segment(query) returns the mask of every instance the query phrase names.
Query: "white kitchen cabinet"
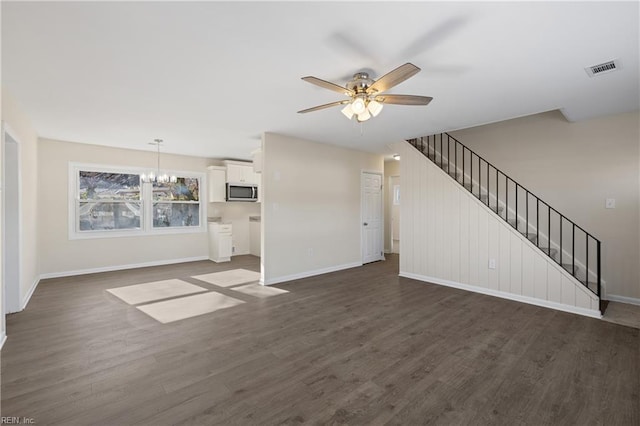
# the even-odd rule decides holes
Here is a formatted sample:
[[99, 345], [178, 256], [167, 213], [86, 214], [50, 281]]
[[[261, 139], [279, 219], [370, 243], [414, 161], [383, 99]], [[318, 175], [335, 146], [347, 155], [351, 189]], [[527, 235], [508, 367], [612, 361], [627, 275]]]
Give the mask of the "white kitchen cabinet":
[[217, 263], [230, 261], [233, 250], [232, 229], [232, 225], [227, 223], [210, 222], [208, 230], [209, 232], [209, 259]]
[[208, 174], [208, 191], [209, 195], [208, 202], [226, 202], [226, 168], [217, 166], [211, 166], [207, 168]]
[[255, 177], [256, 173], [253, 171], [253, 167], [251, 163], [245, 163], [237, 162], [225, 161], [226, 167], [226, 176], [227, 182], [232, 183], [243, 183], [252, 184], [257, 183]]

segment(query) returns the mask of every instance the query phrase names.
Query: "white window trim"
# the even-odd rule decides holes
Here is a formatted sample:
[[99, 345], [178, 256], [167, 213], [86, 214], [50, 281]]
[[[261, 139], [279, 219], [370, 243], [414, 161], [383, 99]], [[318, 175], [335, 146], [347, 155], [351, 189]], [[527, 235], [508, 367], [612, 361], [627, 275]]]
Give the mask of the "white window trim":
[[150, 183], [142, 184], [141, 196], [141, 203], [143, 212], [141, 216], [141, 228], [128, 230], [111, 230], [79, 231], [76, 227], [78, 221], [76, 205], [79, 183], [78, 177], [80, 170], [110, 173], [122, 173], [141, 174], [147, 172], [148, 168], [73, 162], [69, 162], [68, 181], [68, 240], [77, 240], [107, 238], [140, 237], [174, 234], [190, 234], [207, 232], [207, 204], [203, 196], [206, 192], [206, 174], [201, 172], [170, 170], [163, 170], [169, 174], [179, 176], [199, 179], [199, 226], [187, 227], [171, 227], [153, 228], [153, 213], [152, 209], [153, 203]]

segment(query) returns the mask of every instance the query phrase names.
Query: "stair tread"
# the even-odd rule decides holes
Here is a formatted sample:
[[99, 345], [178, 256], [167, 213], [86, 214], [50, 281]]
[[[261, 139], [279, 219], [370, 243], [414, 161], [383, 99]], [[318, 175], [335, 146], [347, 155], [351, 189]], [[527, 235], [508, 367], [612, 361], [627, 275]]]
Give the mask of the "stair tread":
[[551, 256], [555, 256], [558, 252], [558, 250], [554, 248], [549, 249], [548, 247], [539, 247], [540, 251], [541, 250], [546, 254], [550, 254]]
[[572, 273], [574, 274], [579, 271], [579, 267], [574, 265], [570, 263], [562, 263], [562, 267], [566, 270], [571, 273], [572, 268], [574, 272]]
[[595, 293], [597, 293], [597, 282], [590, 281], [580, 280], [580, 282]]

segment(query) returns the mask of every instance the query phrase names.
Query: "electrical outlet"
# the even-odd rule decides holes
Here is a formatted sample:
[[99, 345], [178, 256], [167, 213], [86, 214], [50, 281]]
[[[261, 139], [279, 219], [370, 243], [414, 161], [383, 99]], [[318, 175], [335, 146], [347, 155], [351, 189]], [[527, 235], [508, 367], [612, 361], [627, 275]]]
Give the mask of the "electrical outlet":
[[493, 259], [489, 259], [488, 269], [496, 269], [496, 260], [492, 258]]
[[605, 204], [605, 208], [610, 209], [615, 209], [616, 205], [616, 200], [611, 198], [607, 198]]
[[235, 253], [236, 249], [236, 248], [234, 245], [232, 248], [232, 253]]
[[314, 251], [313, 248], [308, 248], [308, 256], [311, 257], [314, 255]]

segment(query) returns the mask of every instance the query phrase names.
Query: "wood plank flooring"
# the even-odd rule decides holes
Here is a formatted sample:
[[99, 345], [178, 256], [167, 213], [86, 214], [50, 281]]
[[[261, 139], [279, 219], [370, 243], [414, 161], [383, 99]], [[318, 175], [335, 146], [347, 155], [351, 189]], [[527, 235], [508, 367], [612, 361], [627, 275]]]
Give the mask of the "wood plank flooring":
[[[194, 275], [239, 268], [259, 270], [258, 258], [242, 255], [223, 265], [206, 261], [41, 281], [26, 311], [7, 317], [9, 339], [2, 351], [2, 416], [32, 417], [37, 424], [84, 425], [194, 425], [395, 424], [492, 424], [581, 424], [640, 425], [640, 333], [638, 329], [398, 277], [398, 258], [392, 254], [387, 261], [279, 285], [290, 293], [262, 299], [189, 278]], [[107, 288], [178, 278], [247, 302], [237, 306], [169, 324], [161, 324], [106, 292]]]

